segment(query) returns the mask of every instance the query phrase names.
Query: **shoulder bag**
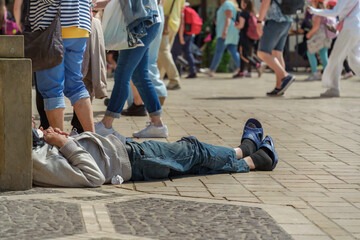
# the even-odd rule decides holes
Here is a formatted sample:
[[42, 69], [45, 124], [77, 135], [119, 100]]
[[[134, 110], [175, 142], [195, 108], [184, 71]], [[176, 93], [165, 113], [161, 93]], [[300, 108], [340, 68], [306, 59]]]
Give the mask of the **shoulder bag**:
[[[30, 6], [28, 6], [28, 10], [27, 15], [25, 21], [25, 28], [23, 33], [24, 37], [25, 53], [25, 57], [32, 59], [32, 68], [34, 72], [52, 68], [61, 64], [64, 55], [60, 16], [61, 12], [61, 0], [60, 2], [58, 11], [54, 19], [49, 27], [43, 30], [39, 30], [32, 32], [30, 27], [29, 16], [29, 12]], [[30, 4], [30, 1], [27, 2]]]

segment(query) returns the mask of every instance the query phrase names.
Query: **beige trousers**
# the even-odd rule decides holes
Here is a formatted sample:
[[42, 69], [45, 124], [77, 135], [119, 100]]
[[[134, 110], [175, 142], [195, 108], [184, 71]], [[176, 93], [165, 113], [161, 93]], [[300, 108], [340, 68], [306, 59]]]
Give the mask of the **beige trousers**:
[[179, 73], [174, 62], [171, 52], [172, 46], [177, 32], [173, 31], [169, 26], [169, 34], [167, 35], [163, 35], [159, 51], [157, 64], [160, 72], [160, 78], [163, 80], [166, 72], [168, 78], [171, 82], [180, 84], [180, 78]]
[[322, 82], [324, 87], [329, 88], [340, 90], [340, 79], [344, 61], [347, 56], [347, 58], [351, 69], [355, 72], [357, 76], [360, 76], [360, 39], [357, 35], [352, 33], [351, 30], [345, 29], [340, 32], [340, 33], [336, 41], [325, 69], [322, 78]]

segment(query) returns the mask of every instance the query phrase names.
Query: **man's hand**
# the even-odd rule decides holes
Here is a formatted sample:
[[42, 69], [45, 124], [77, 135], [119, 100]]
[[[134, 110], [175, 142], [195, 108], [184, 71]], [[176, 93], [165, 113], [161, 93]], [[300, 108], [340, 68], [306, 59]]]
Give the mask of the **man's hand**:
[[53, 129], [52, 127], [47, 128], [49, 129], [44, 130], [41, 128], [39, 128], [43, 131], [44, 137], [44, 139], [48, 144], [59, 147], [60, 148], [66, 144], [68, 140], [67, 138], [68, 134], [64, 132], [57, 128]]
[[183, 38], [179, 38], [180, 43], [181, 45], [185, 45], [186, 43], [184, 39]]
[[222, 35], [222, 39], [224, 39], [225, 40], [227, 36], [227, 32], [223, 31]]
[[262, 38], [263, 32], [263, 27], [262, 23], [257, 23], [256, 28], [257, 26], [257, 32], [260, 38], [261, 36]]

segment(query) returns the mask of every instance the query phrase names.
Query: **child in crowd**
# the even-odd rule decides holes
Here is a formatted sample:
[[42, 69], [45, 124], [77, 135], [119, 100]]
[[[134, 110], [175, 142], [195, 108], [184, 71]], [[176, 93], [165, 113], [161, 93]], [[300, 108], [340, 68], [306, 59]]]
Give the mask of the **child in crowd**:
[[[251, 25], [250, 22], [256, 14], [255, 8], [252, 0], [241, 0], [241, 7], [242, 11], [238, 15], [237, 22], [235, 22], [235, 27], [241, 30], [240, 33], [240, 39], [238, 44], [240, 57], [241, 60], [240, 69], [237, 74], [233, 76], [234, 78], [241, 77], [251, 77], [251, 69], [253, 65], [258, 70], [259, 78], [261, 75], [260, 66], [260, 62], [255, 58], [253, 56], [254, 49], [256, 45], [257, 39], [253, 39], [248, 36], [248, 32], [249, 28], [253, 27], [256, 33], [256, 25]], [[247, 67], [247, 72], [245, 72], [245, 67]]]
[[12, 15], [7, 9], [5, 0], [0, 0], [0, 35], [15, 35], [17, 34], [19, 30], [18, 27], [17, 27]]
[[[320, 47], [319, 45], [314, 53], [314, 49], [310, 48], [309, 40], [311, 42], [313, 37], [317, 39], [317, 35], [321, 34], [325, 34], [326, 22], [327, 22], [326, 17], [322, 17], [314, 15], [312, 18], [312, 27], [310, 31], [305, 35], [308, 40], [308, 46], [307, 55], [311, 68], [311, 75], [306, 79], [309, 81], [317, 80], [321, 80], [321, 73], [317, 71], [318, 61], [317, 63], [316, 53], [318, 52], [320, 56], [322, 65], [324, 69], [327, 65], [328, 59], [328, 47], [331, 46], [326, 46], [326, 42], [322, 42]], [[325, 9], [324, 0], [312, 0], [311, 4], [314, 8], [321, 9]], [[329, 38], [329, 43], [331, 41]]]

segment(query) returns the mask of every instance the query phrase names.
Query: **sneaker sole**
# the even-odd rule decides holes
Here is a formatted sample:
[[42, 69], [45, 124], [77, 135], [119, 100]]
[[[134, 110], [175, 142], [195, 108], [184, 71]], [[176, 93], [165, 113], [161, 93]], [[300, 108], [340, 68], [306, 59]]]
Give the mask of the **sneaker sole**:
[[279, 95], [279, 96], [283, 94], [284, 94], [284, 93], [295, 80], [295, 77], [292, 77], [292, 78], [288, 83], [283, 89], [279, 91], [277, 95]]
[[321, 94], [320, 97], [323, 98], [338, 98], [341, 96], [339, 95], [330, 95], [332, 96], [328, 95], [325, 95]]
[[269, 95], [267, 94], [268, 97], [280, 97], [284, 95], [284, 93], [280, 93], [282, 94], [273, 94]]

